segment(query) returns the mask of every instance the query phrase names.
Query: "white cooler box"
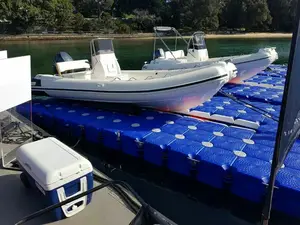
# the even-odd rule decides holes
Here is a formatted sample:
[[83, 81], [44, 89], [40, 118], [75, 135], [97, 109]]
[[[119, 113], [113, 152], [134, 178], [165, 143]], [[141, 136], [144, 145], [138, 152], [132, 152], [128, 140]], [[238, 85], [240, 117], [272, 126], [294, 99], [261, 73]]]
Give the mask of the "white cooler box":
[[[61, 142], [54, 138], [47, 138], [42, 140], [23, 145], [17, 151], [17, 160], [23, 171], [21, 178], [26, 187], [37, 187], [42, 194], [46, 197], [48, 206], [58, 203], [84, 192], [93, 188], [93, 169], [91, 163], [86, 159]], [[92, 200], [92, 194], [90, 194], [55, 210], [54, 212], [57, 220], [72, 216], [83, 210]]]

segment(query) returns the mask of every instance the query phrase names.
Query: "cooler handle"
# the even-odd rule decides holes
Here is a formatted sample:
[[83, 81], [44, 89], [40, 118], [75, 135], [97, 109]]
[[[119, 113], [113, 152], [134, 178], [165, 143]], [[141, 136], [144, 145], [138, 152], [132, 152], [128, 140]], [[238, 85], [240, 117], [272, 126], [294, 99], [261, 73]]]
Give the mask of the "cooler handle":
[[[85, 196], [81, 198], [62, 206], [61, 208], [66, 217], [70, 217], [76, 214], [84, 209], [87, 204], [87, 196]], [[80, 179], [80, 191], [71, 196], [67, 197], [66, 196], [64, 188], [62, 187], [58, 189], [57, 190], [58, 197], [60, 202], [62, 202], [66, 200], [79, 194], [87, 191], [87, 179], [88, 178], [84, 177]], [[80, 202], [83, 202], [80, 206], [70, 210], [69, 212], [67, 209], [71, 207]]]

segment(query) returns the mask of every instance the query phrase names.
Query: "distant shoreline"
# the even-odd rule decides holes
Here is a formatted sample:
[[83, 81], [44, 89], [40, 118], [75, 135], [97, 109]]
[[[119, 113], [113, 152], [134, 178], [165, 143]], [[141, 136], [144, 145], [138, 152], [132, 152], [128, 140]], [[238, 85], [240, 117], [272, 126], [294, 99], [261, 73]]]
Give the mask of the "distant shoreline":
[[[0, 41], [34, 41], [69, 40], [79, 40], [97, 38], [97, 37], [102, 38], [128, 39], [153, 39], [154, 37], [152, 33], [148, 33], [126, 34], [95, 34], [97, 33], [90, 34], [87, 33], [83, 34], [41, 34], [19, 35], [0, 35]], [[292, 38], [292, 33], [246, 33], [244, 34], [206, 34], [206, 38], [209, 39], [249, 39], [270, 38]], [[190, 38], [190, 36], [184, 36], [184, 38]]]

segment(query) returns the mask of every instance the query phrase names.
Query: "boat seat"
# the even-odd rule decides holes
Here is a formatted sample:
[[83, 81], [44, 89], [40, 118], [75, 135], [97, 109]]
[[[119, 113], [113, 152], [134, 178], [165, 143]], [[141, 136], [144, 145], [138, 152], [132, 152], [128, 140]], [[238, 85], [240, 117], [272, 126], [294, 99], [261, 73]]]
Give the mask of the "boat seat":
[[89, 70], [90, 70], [90, 65], [88, 62], [88, 60], [77, 60], [75, 61], [69, 61], [56, 63], [55, 65], [57, 73], [57, 74], [61, 76], [61, 75], [70, 73], [83, 72]]
[[165, 58], [165, 53], [163, 49], [162, 48], [158, 48], [155, 52], [155, 59], [160, 58]]
[[173, 55], [177, 58], [181, 58], [185, 57], [184, 51], [182, 50], [179, 50], [175, 51], [169, 51], [165, 52], [165, 58], [168, 59], [174, 59]]

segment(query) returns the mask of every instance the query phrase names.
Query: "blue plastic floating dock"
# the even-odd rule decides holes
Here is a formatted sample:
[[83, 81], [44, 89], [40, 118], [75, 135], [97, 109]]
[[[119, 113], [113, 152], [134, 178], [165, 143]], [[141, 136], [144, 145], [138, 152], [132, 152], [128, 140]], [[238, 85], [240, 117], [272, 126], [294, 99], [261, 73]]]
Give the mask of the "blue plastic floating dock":
[[279, 65], [274, 64], [270, 65], [265, 71], [262, 72], [266, 72], [268, 75], [275, 76], [280, 76], [285, 77], [287, 73], [287, 66], [285, 65]]
[[[189, 114], [195, 116], [206, 119], [218, 121], [241, 126], [254, 129], [257, 129], [262, 126], [270, 124], [270, 120], [265, 117], [260, 113], [244, 105], [239, 103], [232, 100], [227, 97], [220, 96], [216, 96], [211, 99], [203, 104], [192, 109]], [[245, 100], [245, 103], [250, 104], [256, 107], [265, 111], [269, 114], [273, 116], [278, 117], [280, 112], [280, 106], [262, 102]]]
[[[139, 160], [143, 160], [159, 167], [166, 166], [169, 170], [185, 176], [191, 176], [191, 171], [196, 169], [196, 176], [198, 181], [219, 189], [223, 189], [225, 184], [230, 184], [230, 191], [240, 197], [256, 203], [262, 203], [269, 177], [272, 157], [277, 127], [277, 123], [256, 114], [224, 97], [216, 96], [210, 101], [196, 108], [198, 111], [227, 116], [252, 122], [259, 122], [259, 126], [256, 130], [227, 125], [178, 115], [147, 110], [143, 110], [140, 115], [136, 116], [100, 110], [96, 108], [66, 101], [56, 100], [52, 98], [37, 98], [33, 100], [33, 122], [47, 130], [55, 129], [65, 134], [71, 133], [72, 137], [79, 138], [84, 130], [86, 141], [104, 146], [112, 151], [121, 151]], [[288, 156], [277, 180], [277, 188], [275, 194], [274, 208], [293, 216], [300, 217], [300, 180], [300, 143], [298, 140]], [[253, 103], [265, 108], [272, 108], [277, 115], [280, 108], [280, 97], [276, 98], [271, 95], [283, 95], [276, 90], [268, 90], [262, 91], [261, 88], [241, 86], [226, 86], [225, 90], [230, 93], [235, 93], [251, 102], [255, 98]], [[25, 116], [29, 117], [29, 104], [24, 104], [18, 107], [18, 112]], [[263, 94], [264, 98], [255, 97], [260, 95], [254, 94], [254, 90]]]
[[[250, 83], [255, 83], [258, 85], [269, 85], [274, 88], [283, 88], [285, 84], [285, 77], [276, 76], [274, 76], [278, 74], [271, 75], [273, 74], [264, 75], [266, 74], [259, 74], [245, 81], [245, 84]], [[264, 73], [266, 73], [265, 71]]]
[[[101, 145], [112, 151], [120, 151], [139, 160], [143, 160], [158, 167], [166, 166], [169, 170], [188, 177], [195, 171], [197, 180], [218, 189], [222, 189], [230, 184], [230, 191], [237, 196], [253, 202], [259, 203], [263, 201], [269, 177], [278, 123], [224, 96], [217, 95], [198, 107], [191, 109], [191, 113], [204, 119], [179, 116], [179, 115], [148, 110], [144, 110], [137, 116], [102, 110], [95, 107], [88, 107], [82, 103], [63, 101], [47, 97], [38, 97], [33, 100], [33, 117], [34, 123], [46, 129], [54, 129], [76, 138], [81, 138], [83, 130], [85, 140], [91, 143]], [[248, 103], [266, 111], [275, 117], [279, 117], [282, 96], [286, 73], [286, 66], [271, 65], [268, 70], [262, 72], [242, 85], [227, 84], [222, 90], [239, 98]], [[276, 183], [277, 188], [274, 194], [274, 208], [289, 215], [300, 217], [300, 141], [297, 140], [279, 173]], [[24, 104], [18, 107], [18, 112], [29, 118], [29, 104]], [[212, 122], [207, 120], [214, 120], [220, 122]]]
[[248, 100], [253, 101], [268, 103], [275, 105], [281, 105], [284, 90], [277, 89], [273, 88], [268, 88], [255, 86], [245, 85], [241, 85], [227, 84], [229, 85], [225, 85], [222, 89], [225, 93], [231, 94], [239, 98]]
[[272, 65], [267, 69], [259, 73], [255, 76], [249, 79], [244, 81], [244, 84], [252, 86], [263, 87], [267, 88], [284, 89], [285, 82], [285, 78], [287, 73], [287, 68], [286, 66]]

